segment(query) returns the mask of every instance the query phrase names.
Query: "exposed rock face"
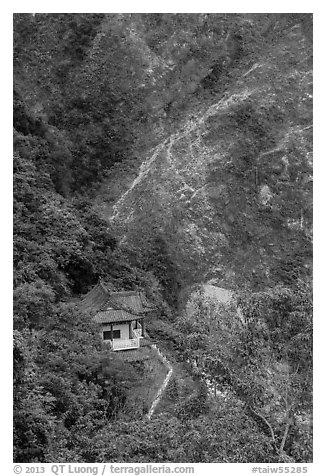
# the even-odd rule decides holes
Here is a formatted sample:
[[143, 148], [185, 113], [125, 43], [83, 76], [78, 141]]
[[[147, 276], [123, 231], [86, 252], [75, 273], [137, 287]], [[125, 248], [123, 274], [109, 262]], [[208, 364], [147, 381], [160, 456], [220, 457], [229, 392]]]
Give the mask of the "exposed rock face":
[[[172, 257], [181, 265], [188, 283], [216, 278], [221, 285], [232, 286], [256, 277], [259, 282], [270, 281], [271, 267], [286, 256], [293, 260], [305, 249], [305, 259], [309, 256], [311, 220], [312, 85], [311, 45], [295, 25], [285, 38], [274, 46], [231, 83], [229, 90], [201, 115], [187, 119], [181, 129], [157, 147], [143, 163], [138, 176], [114, 207], [112, 222], [126, 239], [141, 242], [153, 227], [166, 238]], [[299, 224], [294, 231], [293, 222]]]
[[210, 280], [209, 282], [199, 286], [189, 292], [188, 300], [185, 306], [185, 313], [189, 316], [195, 315], [199, 305], [205, 308], [205, 315], [208, 316], [212, 315], [214, 320], [216, 319], [216, 315], [220, 315], [222, 320], [220, 326], [227, 315], [231, 315], [241, 323], [243, 323], [243, 316], [240, 309], [237, 304], [237, 299], [235, 293], [227, 289], [219, 287], [214, 284], [214, 280]]

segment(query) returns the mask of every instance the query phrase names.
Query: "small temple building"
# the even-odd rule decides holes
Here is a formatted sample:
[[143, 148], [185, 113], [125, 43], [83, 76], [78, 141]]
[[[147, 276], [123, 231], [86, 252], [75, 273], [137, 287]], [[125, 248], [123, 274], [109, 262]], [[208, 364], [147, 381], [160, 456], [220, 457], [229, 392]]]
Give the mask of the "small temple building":
[[109, 343], [113, 351], [136, 349], [141, 346], [141, 341], [145, 336], [145, 320], [155, 308], [146, 299], [142, 292], [138, 291], [121, 291], [115, 292], [109, 291], [101, 281], [86, 295], [85, 295], [80, 304], [82, 310], [91, 314], [94, 321], [100, 325], [100, 333], [103, 340]]

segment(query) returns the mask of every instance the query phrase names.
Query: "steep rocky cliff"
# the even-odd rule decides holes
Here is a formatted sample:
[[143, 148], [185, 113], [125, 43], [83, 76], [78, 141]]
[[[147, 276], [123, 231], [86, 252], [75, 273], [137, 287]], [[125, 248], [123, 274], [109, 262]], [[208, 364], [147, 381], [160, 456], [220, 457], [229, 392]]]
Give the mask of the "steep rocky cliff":
[[227, 91], [212, 98], [212, 104], [203, 111], [186, 115], [182, 127], [153, 150], [141, 165], [138, 176], [114, 206], [111, 222], [119, 232], [122, 239], [145, 246], [150, 232], [165, 238], [172, 259], [180, 265], [183, 281], [189, 284], [215, 278], [219, 284], [236, 287], [246, 282], [254, 287], [282, 281], [287, 282], [305, 274], [310, 266], [312, 217], [311, 210], [312, 138], [312, 84], [311, 43], [297, 23], [265, 51], [254, 56], [255, 61], [246, 65], [246, 70], [239, 68], [237, 77], [229, 81]]

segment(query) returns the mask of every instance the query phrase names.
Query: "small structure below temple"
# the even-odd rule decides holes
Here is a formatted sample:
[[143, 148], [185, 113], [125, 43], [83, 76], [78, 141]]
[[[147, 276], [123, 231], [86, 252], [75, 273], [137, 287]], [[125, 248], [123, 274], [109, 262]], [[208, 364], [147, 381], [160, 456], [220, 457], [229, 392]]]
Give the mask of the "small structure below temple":
[[145, 335], [145, 318], [152, 312], [154, 308], [146, 299], [142, 293], [138, 291], [127, 291], [111, 292], [107, 290], [103, 283], [99, 282], [84, 298], [81, 302], [80, 306], [83, 310], [93, 315], [92, 319], [101, 326], [100, 334], [104, 341], [109, 343], [113, 351], [132, 349], [136, 349], [140, 347], [141, 340]]

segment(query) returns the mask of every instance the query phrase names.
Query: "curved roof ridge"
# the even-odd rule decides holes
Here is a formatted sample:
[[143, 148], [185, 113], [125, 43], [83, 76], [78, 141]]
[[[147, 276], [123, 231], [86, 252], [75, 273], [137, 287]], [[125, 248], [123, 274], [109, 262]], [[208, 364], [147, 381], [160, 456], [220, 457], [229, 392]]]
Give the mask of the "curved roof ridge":
[[107, 300], [108, 302], [110, 296], [109, 292], [105, 287], [101, 281], [99, 281], [96, 286], [87, 293], [81, 301], [80, 305], [84, 310], [97, 311], [107, 304]]
[[140, 294], [140, 291], [136, 290], [124, 290], [120, 291], [113, 291], [111, 292], [111, 296], [118, 295], [119, 297], [119, 295], [123, 296], [134, 295]]
[[96, 286], [88, 292], [83, 298], [80, 303], [80, 307], [85, 311], [91, 312], [108, 311], [124, 311], [135, 316], [145, 316], [153, 307], [148, 302], [143, 292], [139, 290], [113, 291], [107, 289], [103, 282], [100, 279]]

